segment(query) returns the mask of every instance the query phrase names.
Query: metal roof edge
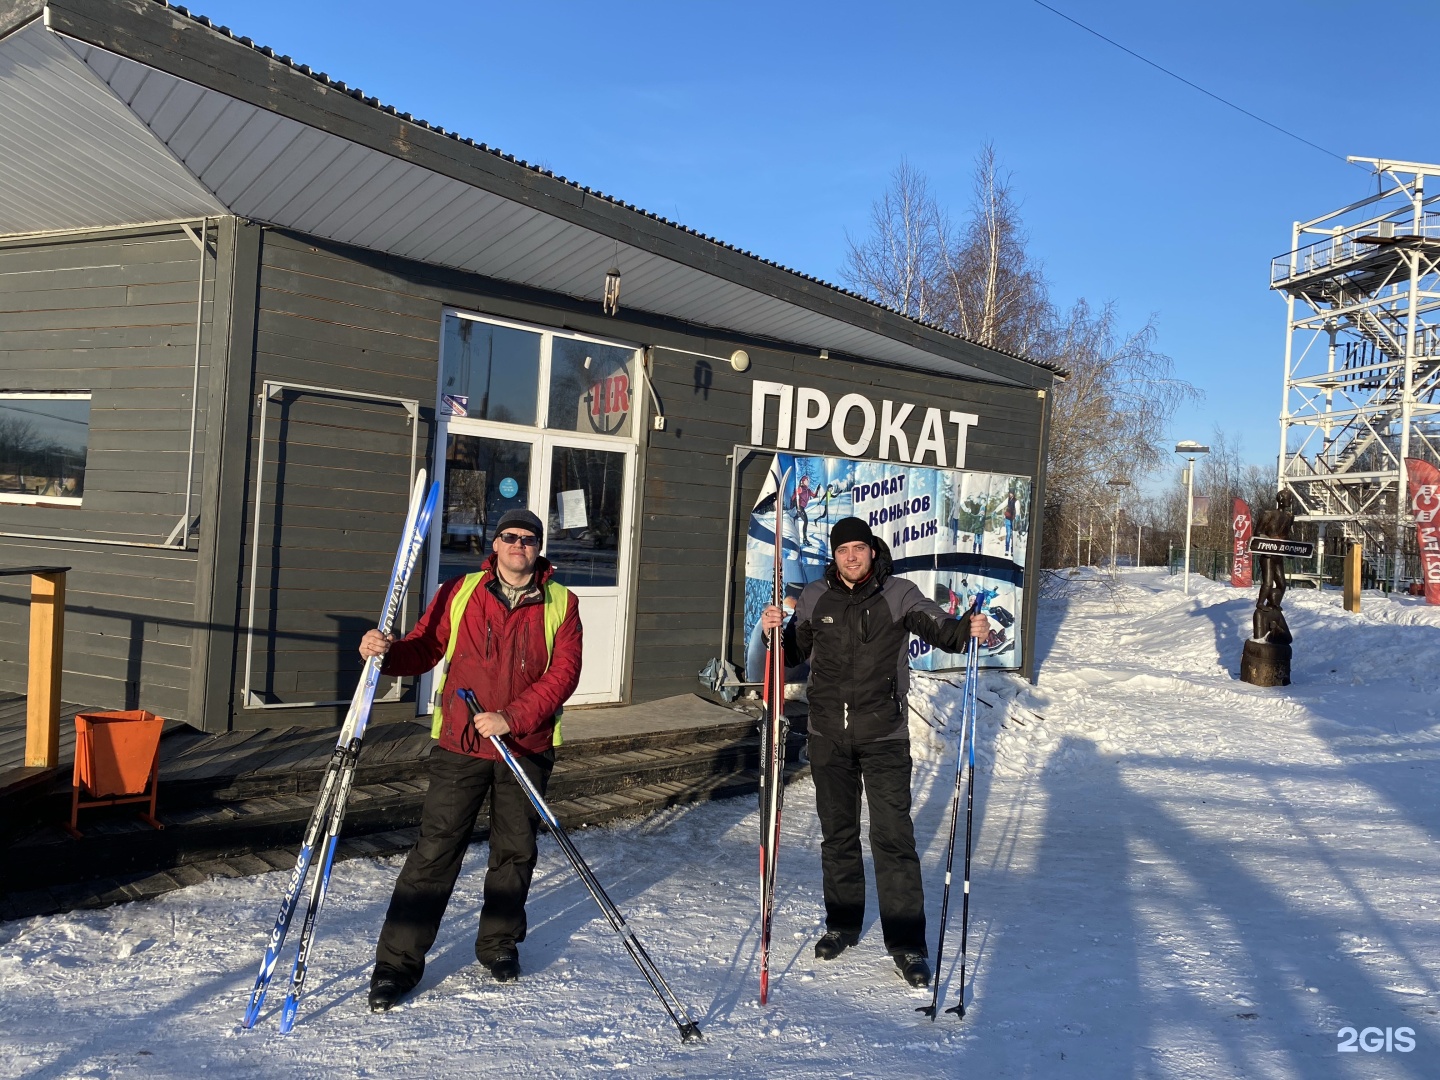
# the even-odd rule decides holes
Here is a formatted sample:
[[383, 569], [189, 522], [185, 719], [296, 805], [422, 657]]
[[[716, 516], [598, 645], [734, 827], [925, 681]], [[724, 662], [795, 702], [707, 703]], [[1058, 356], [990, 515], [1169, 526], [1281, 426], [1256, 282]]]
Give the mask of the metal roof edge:
[[[982, 345], [937, 326], [916, 320], [847, 290], [760, 257], [414, 117], [274, 51], [163, 0], [57, 0], [43, 7], [50, 28], [178, 77], [482, 189], [637, 248], [828, 317], [1022, 385], [1045, 387], [1062, 374], [1055, 365]], [[32, 0], [9, 0], [17, 7], [36, 8]]]

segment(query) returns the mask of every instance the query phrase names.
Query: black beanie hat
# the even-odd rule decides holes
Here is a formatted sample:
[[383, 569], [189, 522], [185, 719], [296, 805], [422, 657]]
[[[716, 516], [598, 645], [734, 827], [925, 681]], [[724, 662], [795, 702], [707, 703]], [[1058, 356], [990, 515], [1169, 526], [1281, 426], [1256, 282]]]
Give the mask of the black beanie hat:
[[873, 548], [875, 544], [875, 537], [870, 527], [863, 519], [856, 517], [848, 517], [840, 520], [832, 527], [830, 535], [830, 545], [832, 553], [844, 544], [856, 541], [862, 541]]
[[506, 530], [509, 525], [530, 531], [543, 543], [544, 530], [540, 519], [531, 511], [521, 508], [516, 508], [507, 511], [501, 516], [495, 528], [496, 535]]

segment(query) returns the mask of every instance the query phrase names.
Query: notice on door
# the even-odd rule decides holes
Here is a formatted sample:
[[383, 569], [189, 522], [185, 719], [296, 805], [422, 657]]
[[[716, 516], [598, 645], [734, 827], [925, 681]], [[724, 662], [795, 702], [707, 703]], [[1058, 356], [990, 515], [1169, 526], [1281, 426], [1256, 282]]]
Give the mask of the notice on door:
[[584, 491], [580, 489], [574, 489], [556, 493], [557, 513], [559, 521], [558, 527], [562, 530], [583, 529], [588, 526], [588, 522]]

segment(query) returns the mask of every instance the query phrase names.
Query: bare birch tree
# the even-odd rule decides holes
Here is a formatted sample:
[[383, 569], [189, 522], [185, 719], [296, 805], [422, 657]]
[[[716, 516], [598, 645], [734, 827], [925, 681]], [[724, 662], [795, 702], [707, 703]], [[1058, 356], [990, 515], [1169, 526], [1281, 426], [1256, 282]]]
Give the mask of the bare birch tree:
[[902, 314], [930, 323], [935, 319], [934, 289], [939, 276], [949, 229], [929, 188], [927, 179], [903, 160], [892, 174], [890, 186], [872, 206], [870, 235], [859, 242], [849, 236], [844, 278], [855, 290]]
[[[872, 234], [859, 241], [851, 237], [843, 276], [852, 287], [882, 304], [985, 345], [1054, 364], [1070, 374], [1055, 387], [1047, 468], [1045, 566], [1068, 564], [1080, 523], [1112, 513], [1115, 496], [1107, 481], [1120, 477], [1137, 483], [1165, 459], [1166, 426], [1178, 406], [1196, 391], [1174, 375], [1173, 360], [1158, 350], [1154, 317], [1136, 331], [1122, 332], [1112, 303], [1095, 310], [1083, 299], [1061, 313], [1051, 303], [1041, 267], [1032, 257], [1009, 174], [1001, 171], [993, 146], [986, 144], [977, 155], [969, 216], [961, 227], [954, 226], [923, 175], [904, 161], [892, 175], [890, 188], [872, 206]], [[1064, 536], [1072, 546], [1066, 555]]]
[[1008, 174], [1000, 174], [993, 145], [986, 143], [978, 154], [973, 180], [971, 211], [968, 223], [958, 236], [947, 235], [941, 249], [944, 275], [942, 298], [944, 317], [939, 321], [950, 330], [987, 346], [1027, 355], [1041, 339], [1052, 314], [1042, 270], [1029, 256], [1028, 243]]

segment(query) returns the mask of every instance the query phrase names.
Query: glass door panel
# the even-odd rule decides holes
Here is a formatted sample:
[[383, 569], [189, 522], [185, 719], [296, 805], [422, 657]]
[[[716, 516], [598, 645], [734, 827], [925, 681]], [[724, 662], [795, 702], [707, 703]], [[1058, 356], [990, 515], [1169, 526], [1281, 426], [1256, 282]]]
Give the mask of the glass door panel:
[[547, 529], [545, 554], [556, 567], [555, 578], [577, 594], [584, 631], [581, 679], [570, 702], [579, 704], [619, 701], [628, 628], [629, 539], [633, 515], [630, 493], [633, 449], [604, 449], [551, 435], [544, 440], [546, 470], [540, 489], [546, 492]]
[[532, 448], [531, 443], [476, 435], [450, 433], [446, 441], [445, 486], [440, 538], [438, 581], [478, 570], [491, 550], [495, 524], [507, 510], [530, 507]]
[[548, 499], [547, 556], [556, 566], [556, 579], [568, 587], [613, 587], [619, 585], [619, 558], [626, 457], [626, 453], [571, 446], [553, 446], [551, 452]]

